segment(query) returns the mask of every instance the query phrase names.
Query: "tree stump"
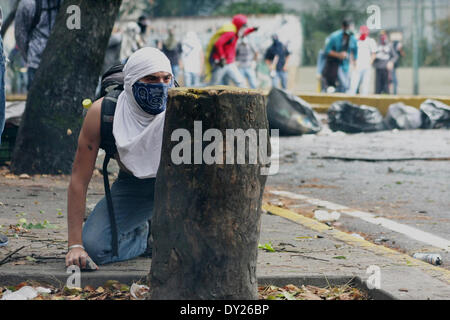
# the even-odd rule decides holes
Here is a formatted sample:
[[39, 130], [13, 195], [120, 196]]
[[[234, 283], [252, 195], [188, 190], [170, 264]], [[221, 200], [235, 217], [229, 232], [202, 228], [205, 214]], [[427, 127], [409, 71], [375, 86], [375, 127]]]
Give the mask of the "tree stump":
[[[262, 197], [267, 176], [263, 172], [270, 164], [270, 137], [264, 98], [260, 91], [225, 87], [212, 87], [199, 90], [182, 88], [170, 91], [164, 130], [161, 160], [155, 185], [155, 205], [152, 219], [153, 253], [150, 275], [151, 299], [257, 299], [257, 285], [256, 270]], [[258, 150], [258, 160], [254, 161], [254, 140], [248, 138], [243, 149], [240, 139], [226, 132], [239, 129], [255, 138], [253, 131], [257, 132]]]

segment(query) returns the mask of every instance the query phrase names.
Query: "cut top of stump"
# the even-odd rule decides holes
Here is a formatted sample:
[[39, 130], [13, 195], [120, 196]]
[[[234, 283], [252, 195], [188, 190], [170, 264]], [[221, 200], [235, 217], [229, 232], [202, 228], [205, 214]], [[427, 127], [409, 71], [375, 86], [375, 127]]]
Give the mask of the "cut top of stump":
[[220, 85], [218, 86], [211, 86], [200, 88], [190, 88], [184, 87], [172, 88], [169, 92], [169, 97], [176, 96], [185, 96], [197, 98], [208, 96], [216, 96], [224, 94], [245, 95], [260, 95], [264, 96], [266, 94], [262, 90], [256, 89], [241, 88], [237, 87]]

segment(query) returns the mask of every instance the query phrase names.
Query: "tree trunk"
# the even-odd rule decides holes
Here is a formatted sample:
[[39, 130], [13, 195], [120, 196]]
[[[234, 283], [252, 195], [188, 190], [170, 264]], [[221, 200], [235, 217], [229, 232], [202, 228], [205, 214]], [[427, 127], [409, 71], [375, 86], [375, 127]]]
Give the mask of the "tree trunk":
[[[104, 59], [104, 55], [114, 22], [119, 10], [121, 0], [102, 1], [94, 0], [66, 0], [61, 8], [30, 90], [12, 158], [12, 172], [17, 173], [43, 173], [54, 174], [63, 173], [67, 174], [71, 172], [71, 167], [77, 144], [77, 140], [83, 119], [81, 103], [84, 98], [93, 98]], [[69, 5], [77, 5], [80, 9], [81, 29], [69, 29], [68, 22], [73, 16], [72, 11], [66, 12]]]
[[[245, 145], [245, 151], [239, 152], [239, 140], [235, 138], [226, 139], [226, 129], [241, 129], [246, 132], [253, 130], [258, 133], [258, 153], [270, 154], [270, 143], [264, 97], [258, 91], [224, 87], [200, 89], [175, 89], [170, 91], [168, 106], [166, 113], [161, 160], [155, 185], [155, 206], [152, 221], [152, 233], [154, 241], [152, 262], [150, 274], [151, 299], [257, 299], [256, 269], [262, 197], [267, 176], [260, 174], [268, 165], [268, 158], [259, 156], [256, 163], [250, 161], [252, 150], [249, 143]], [[179, 128], [187, 130], [192, 139], [174, 138]], [[218, 129], [216, 138], [208, 139], [202, 135], [212, 128]], [[214, 141], [219, 142], [216, 154], [208, 148]], [[205, 154], [217, 156], [216, 162], [209, 164]], [[238, 159], [243, 153], [246, 157], [245, 164], [238, 164]], [[178, 162], [180, 153], [184, 156], [184, 163]], [[234, 155], [227, 158], [227, 153], [234, 149]], [[176, 148], [184, 145], [183, 154]], [[199, 124], [201, 120], [201, 131], [199, 135]], [[219, 144], [222, 136], [224, 144]], [[223, 165], [217, 159], [222, 159]]]

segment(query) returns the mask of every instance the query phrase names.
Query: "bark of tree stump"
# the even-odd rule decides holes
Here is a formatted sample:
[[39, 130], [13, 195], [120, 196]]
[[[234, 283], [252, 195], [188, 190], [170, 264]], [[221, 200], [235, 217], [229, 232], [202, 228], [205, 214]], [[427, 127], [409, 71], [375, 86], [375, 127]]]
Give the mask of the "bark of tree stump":
[[[267, 175], [261, 174], [263, 169], [269, 167], [270, 151], [269, 129], [264, 98], [260, 91], [223, 87], [213, 87], [202, 89], [175, 89], [170, 91], [166, 115], [161, 160], [155, 185], [155, 206], [152, 219], [153, 253], [150, 275], [151, 299], [257, 299], [257, 285], [256, 270], [262, 198]], [[258, 138], [258, 150], [266, 154], [269, 159], [259, 156], [256, 164], [247, 159], [245, 164], [237, 164], [237, 138], [226, 139], [226, 129], [252, 129], [261, 134]], [[206, 164], [203, 158], [198, 165], [199, 143], [202, 151], [215, 140], [203, 141], [197, 136], [195, 140], [195, 121], [201, 121], [203, 135], [210, 128], [219, 129], [223, 136], [223, 146], [215, 156], [222, 157], [223, 163]], [[181, 143], [191, 148], [192, 155], [183, 159], [190, 159], [190, 163], [174, 164], [172, 154]], [[182, 127], [188, 131], [193, 140], [174, 139], [172, 134]], [[226, 152], [230, 147], [234, 149], [234, 157], [226, 158]], [[250, 144], [245, 145], [245, 154], [249, 157]]]

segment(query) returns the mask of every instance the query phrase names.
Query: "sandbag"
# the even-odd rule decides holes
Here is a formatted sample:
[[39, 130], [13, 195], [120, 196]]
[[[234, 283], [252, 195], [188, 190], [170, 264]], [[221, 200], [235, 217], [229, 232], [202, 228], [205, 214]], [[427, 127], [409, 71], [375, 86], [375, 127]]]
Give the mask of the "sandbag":
[[391, 129], [408, 130], [417, 129], [421, 128], [422, 122], [422, 112], [418, 109], [400, 102], [401, 103], [396, 103], [389, 106], [388, 111], [384, 120], [385, 125], [387, 129]]
[[279, 129], [279, 134], [283, 136], [310, 134], [318, 133], [321, 129], [321, 125], [312, 108], [307, 102], [283, 89], [273, 88], [268, 95], [267, 106], [267, 115], [270, 127], [273, 129]]
[[450, 128], [450, 107], [442, 102], [435, 100], [429, 99], [420, 105], [420, 109], [422, 113], [422, 124], [421, 128], [425, 129], [429, 129]]
[[385, 126], [383, 122], [383, 118], [380, 112], [374, 107], [364, 105], [360, 106], [351, 103], [347, 101], [337, 101], [331, 105], [327, 113], [329, 126], [332, 131], [342, 131], [348, 133], [370, 132], [384, 130]]

